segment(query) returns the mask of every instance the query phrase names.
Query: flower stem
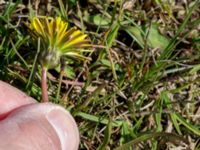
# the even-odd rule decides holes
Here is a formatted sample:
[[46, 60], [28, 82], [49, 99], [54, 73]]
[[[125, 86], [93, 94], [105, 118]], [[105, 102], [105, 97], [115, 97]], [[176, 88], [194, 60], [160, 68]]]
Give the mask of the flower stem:
[[42, 71], [41, 83], [42, 95], [42, 102], [48, 102], [49, 101], [48, 98], [48, 93], [47, 88], [48, 90], [47, 83], [47, 68], [44, 68], [43, 66]]

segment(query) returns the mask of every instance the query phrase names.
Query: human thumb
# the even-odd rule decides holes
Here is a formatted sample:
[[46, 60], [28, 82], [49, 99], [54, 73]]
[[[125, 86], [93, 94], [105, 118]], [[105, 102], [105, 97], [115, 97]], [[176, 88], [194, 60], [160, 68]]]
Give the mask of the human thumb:
[[5, 119], [0, 122], [0, 149], [13, 150], [13, 149], [18, 150], [77, 150], [79, 143], [79, 134], [77, 126], [72, 116], [63, 108], [57, 105], [49, 103], [38, 103], [34, 104], [30, 104], [17, 108], [8, 115]]

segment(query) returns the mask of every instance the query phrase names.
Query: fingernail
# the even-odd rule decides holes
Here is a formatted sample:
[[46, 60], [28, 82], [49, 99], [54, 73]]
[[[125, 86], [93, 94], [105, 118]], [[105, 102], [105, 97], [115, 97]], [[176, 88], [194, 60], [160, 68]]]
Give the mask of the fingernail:
[[47, 119], [51, 125], [52, 125], [56, 132], [60, 140], [62, 149], [63, 150], [69, 149], [70, 150], [77, 150], [79, 145], [79, 133], [78, 128], [74, 119], [69, 112], [68, 112], [63, 109], [56, 108], [52, 110], [46, 115]]

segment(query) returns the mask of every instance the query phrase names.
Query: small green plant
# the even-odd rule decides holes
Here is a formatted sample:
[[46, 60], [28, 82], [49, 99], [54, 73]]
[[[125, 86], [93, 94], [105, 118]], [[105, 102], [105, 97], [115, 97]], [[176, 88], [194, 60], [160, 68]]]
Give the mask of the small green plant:
[[40, 53], [39, 61], [42, 67], [41, 85], [42, 91], [42, 101], [44, 102], [48, 102], [47, 85], [47, 73], [48, 69], [52, 69], [56, 67], [60, 64], [61, 57], [69, 57], [74, 58], [80, 60], [86, 59], [88, 58], [83, 55], [83, 52], [90, 52], [91, 50], [82, 49], [89, 46], [89, 40], [87, 39], [87, 35], [83, 33], [75, 27], [68, 29], [68, 23], [63, 21], [62, 21], [61, 17], [53, 18], [49, 18], [45, 17], [43, 18], [33, 17], [28, 25], [29, 28], [34, 39], [36, 39], [40, 38], [41, 40], [42, 45], [42, 49]]
[[[41, 90], [38, 80], [43, 82], [43, 101], [50, 100], [68, 109], [75, 118], [80, 131], [81, 139], [79, 149], [99, 149], [130, 150], [134, 149], [143, 150], [149, 149], [153, 150], [160, 149], [191, 149], [200, 150], [199, 140], [200, 134], [199, 115], [200, 111], [200, 99], [199, 95], [200, 89], [200, 21], [200, 0], [190, 1], [159, 0], [137, 1], [131, 0], [125, 1], [102, 1], [90, 0], [85, 3], [77, 0], [62, 0], [47, 2], [39, 1], [26, 5], [25, 1], [19, 1], [9, 0], [0, 5], [0, 79], [7, 82], [24, 91], [39, 101]], [[29, 33], [24, 30], [22, 24], [27, 15], [31, 18], [27, 24]], [[85, 59], [91, 55], [92, 60], [88, 66], [87, 59], [82, 66], [79, 59]], [[78, 25], [82, 30], [78, 30], [67, 23], [68, 21]], [[93, 45], [89, 46], [90, 41], [86, 35], [81, 32], [86, 30], [89, 35]], [[92, 53], [85, 53], [88, 46], [96, 50]], [[49, 16], [61, 16], [56, 18], [44, 17], [45, 13]], [[49, 75], [50, 69], [54, 69], [53, 74]], [[41, 80], [42, 69], [45, 71]], [[51, 77], [46, 79], [46, 73]], [[60, 76], [58, 77], [56, 72], [60, 72]], [[74, 57], [74, 61], [68, 57]], [[39, 75], [35, 73], [38, 69]], [[34, 48], [30, 47], [34, 43]]]

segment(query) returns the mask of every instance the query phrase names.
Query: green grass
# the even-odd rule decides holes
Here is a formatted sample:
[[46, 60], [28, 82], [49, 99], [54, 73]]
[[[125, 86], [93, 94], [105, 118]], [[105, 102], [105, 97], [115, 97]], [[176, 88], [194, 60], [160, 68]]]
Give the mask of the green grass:
[[[185, 3], [176, 1], [167, 3], [157, 0], [152, 1], [152, 3], [128, 1], [130, 5], [125, 5], [127, 1], [113, 1], [115, 2], [90, 0], [84, 3], [73, 0], [67, 2], [63, 0], [57, 2], [51, 3], [39, 3], [37, 11], [33, 4], [26, 5], [21, 1], [14, 2], [10, 1], [0, 5], [0, 79], [10, 83], [33, 97], [40, 102], [41, 98], [40, 78], [41, 72], [41, 67], [38, 61], [39, 53], [42, 49], [40, 40], [35, 44], [29, 35], [29, 31], [25, 28], [24, 23], [31, 17], [37, 14], [39, 16], [49, 16], [53, 17], [60, 16], [65, 20], [69, 22], [70, 26], [76, 26], [89, 35], [92, 43], [91, 49], [93, 50], [89, 55], [91, 61], [87, 60], [83, 62], [72, 59], [68, 59], [64, 60], [66, 65], [63, 70], [59, 67], [48, 72], [49, 98], [51, 102], [56, 103], [64, 107], [72, 113], [79, 127], [81, 138], [80, 149], [98, 150], [113, 149], [118, 150], [145, 149], [165, 149], [185, 147], [185, 149], [200, 149], [200, 120], [199, 122], [200, 104], [200, 78], [199, 74], [200, 52], [200, 18], [200, 0], [189, 0]], [[124, 7], [133, 5], [130, 9]], [[45, 6], [51, 6], [50, 10]], [[62, 75], [59, 74], [63, 71]]]

